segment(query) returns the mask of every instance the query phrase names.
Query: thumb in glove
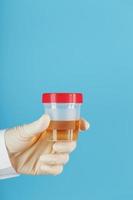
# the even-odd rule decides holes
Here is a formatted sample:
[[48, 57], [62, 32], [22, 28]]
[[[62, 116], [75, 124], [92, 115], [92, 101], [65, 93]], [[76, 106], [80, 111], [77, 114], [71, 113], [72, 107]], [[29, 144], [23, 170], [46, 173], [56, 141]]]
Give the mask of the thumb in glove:
[[9, 152], [12, 153], [16, 153], [22, 151], [30, 146], [39, 138], [40, 134], [41, 133], [45, 130], [46, 130], [50, 122], [50, 120], [49, 116], [45, 114], [46, 115], [43, 115], [37, 120], [29, 124], [24, 125], [22, 126], [18, 126], [14, 128], [8, 129], [6, 130], [5, 134], [5, 138], [6, 146]]

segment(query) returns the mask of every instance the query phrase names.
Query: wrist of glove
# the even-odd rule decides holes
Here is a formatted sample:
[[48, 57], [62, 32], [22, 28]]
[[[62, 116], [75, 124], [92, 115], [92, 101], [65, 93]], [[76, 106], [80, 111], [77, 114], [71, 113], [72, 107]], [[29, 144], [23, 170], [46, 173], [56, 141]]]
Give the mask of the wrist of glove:
[[[38, 175], [45, 174], [50, 174], [55, 175], [60, 174], [63, 170], [63, 166], [67, 163], [69, 159], [69, 155], [76, 147], [76, 143], [75, 141], [69, 142], [68, 141], [64, 142], [59, 141], [57, 142], [48, 141], [47, 138], [46, 130], [49, 124], [50, 120], [49, 116], [44, 114], [41, 118], [34, 122], [26, 125], [16, 127], [11, 129], [7, 129], [5, 133], [5, 141], [9, 156], [10, 159], [12, 164], [17, 173], [24, 174]], [[81, 120], [80, 127], [81, 130], [85, 130], [88, 129], [89, 125], [85, 120]]]

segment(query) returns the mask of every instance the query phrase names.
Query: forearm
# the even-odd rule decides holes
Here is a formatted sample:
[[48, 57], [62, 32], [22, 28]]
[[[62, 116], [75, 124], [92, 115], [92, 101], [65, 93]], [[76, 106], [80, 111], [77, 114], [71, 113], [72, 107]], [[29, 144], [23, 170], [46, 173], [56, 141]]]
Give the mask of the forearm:
[[5, 142], [4, 134], [5, 130], [0, 130], [0, 179], [2, 179], [14, 177], [18, 176], [18, 175], [12, 166], [11, 162], [10, 161], [6, 147]]

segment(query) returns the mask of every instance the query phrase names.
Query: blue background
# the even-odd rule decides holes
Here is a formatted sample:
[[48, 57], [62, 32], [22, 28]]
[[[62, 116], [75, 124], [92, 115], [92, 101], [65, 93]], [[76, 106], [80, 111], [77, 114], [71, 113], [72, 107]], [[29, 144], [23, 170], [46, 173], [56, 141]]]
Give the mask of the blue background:
[[133, 128], [131, 127], [133, 94], [132, 92], [133, 78], [132, 80], [133, 68], [133, 1], [129, 0], [81, 0], [69, 0], [65, 1], [59, 0], [51, 0], [47, 1], [41, 0], [25, 0], [21, 1], [15, 0], [1, 0], [0, 3], [0, 110], [0, 127], [4, 128], [30, 122], [40, 116], [43, 112], [43, 107], [41, 103], [41, 96], [42, 92], [61, 92], [59, 91], [83, 92], [85, 97], [82, 109], [82, 116], [89, 120], [91, 124], [91, 129], [84, 134], [80, 135], [77, 149], [71, 156], [70, 162], [64, 167], [64, 173], [57, 177], [47, 176], [22, 176], [17, 178], [0, 181], [0, 200], [12, 200], [35, 200], [39, 199], [54, 200], [79, 200], [83, 199], [100, 200], [133, 200]]

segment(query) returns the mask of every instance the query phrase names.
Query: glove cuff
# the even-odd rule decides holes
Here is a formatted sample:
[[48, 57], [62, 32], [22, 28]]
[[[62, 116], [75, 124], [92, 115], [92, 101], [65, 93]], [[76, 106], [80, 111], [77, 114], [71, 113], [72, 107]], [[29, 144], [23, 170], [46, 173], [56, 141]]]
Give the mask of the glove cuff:
[[13, 177], [15, 177], [19, 175], [20, 174], [17, 174], [11, 163], [8, 153], [5, 142], [5, 138], [4, 136], [5, 130], [0, 130], [0, 179], [8, 178]]

